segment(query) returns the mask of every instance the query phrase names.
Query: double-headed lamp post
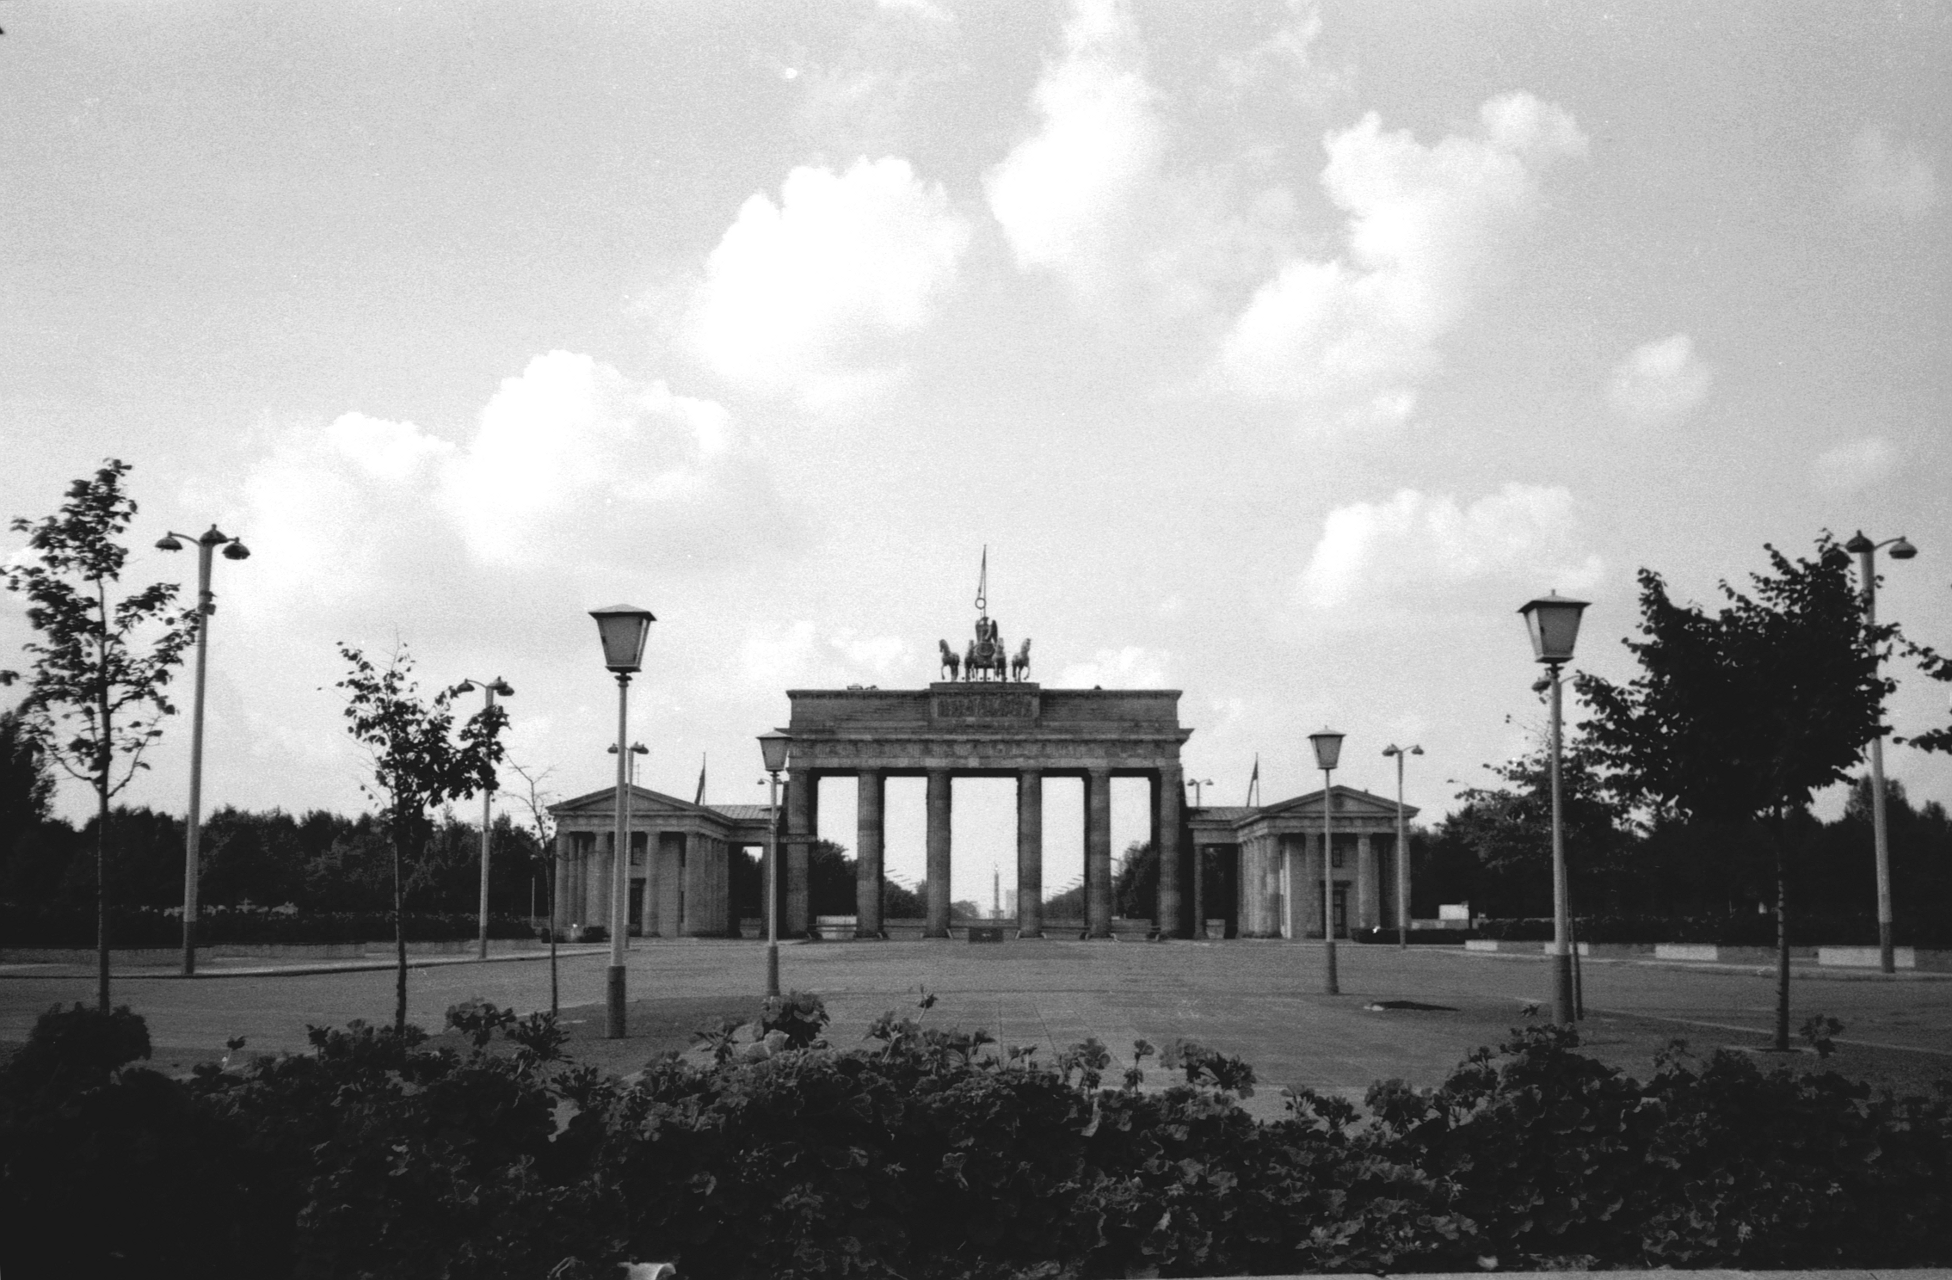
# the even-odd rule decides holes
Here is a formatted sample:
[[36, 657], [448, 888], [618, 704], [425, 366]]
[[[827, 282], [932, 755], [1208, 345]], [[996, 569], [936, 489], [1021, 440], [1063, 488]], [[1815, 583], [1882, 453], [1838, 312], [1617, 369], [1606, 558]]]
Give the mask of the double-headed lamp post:
[[[1885, 788], [1882, 759], [1882, 732], [1870, 744], [1871, 782], [1880, 963], [1883, 973], [1895, 973], [1895, 961]], [[1875, 553], [1880, 548], [1889, 546], [1889, 556], [1896, 561], [1916, 557], [1917, 549], [1902, 536], [1882, 542], [1873, 542], [1859, 530], [1843, 549], [1858, 555], [1866, 624], [1875, 625]]]
[[765, 887], [765, 912], [767, 930], [766, 996], [780, 995], [778, 938], [777, 839], [779, 773], [787, 768], [791, 739], [784, 731], [776, 729], [759, 737], [765, 769], [769, 776], [768, 836]]
[[1333, 916], [1332, 797], [1332, 771], [1337, 767], [1344, 734], [1325, 728], [1309, 736], [1318, 766], [1324, 774], [1323, 801], [1323, 849], [1322, 853], [1324, 941], [1325, 945], [1325, 992], [1331, 995], [1339, 994], [1336, 947]]
[[1396, 836], [1396, 859], [1397, 919], [1399, 939], [1399, 950], [1406, 950], [1410, 916], [1408, 891], [1409, 873], [1409, 856], [1403, 795], [1405, 756], [1425, 754], [1419, 744], [1404, 749], [1392, 744], [1384, 749], [1383, 756], [1395, 758], [1397, 769]]
[[[485, 961], [488, 957], [489, 892], [490, 878], [490, 852], [493, 782], [483, 790], [479, 891], [478, 930], [478, 958]], [[483, 688], [485, 696], [485, 708], [492, 709], [497, 696], [512, 697], [515, 691], [499, 676], [490, 681], [463, 680], [457, 688], [460, 692], [470, 692], [477, 687]]]
[[628, 854], [627, 779], [628, 759], [627, 707], [630, 676], [641, 668], [641, 661], [651, 623], [657, 620], [651, 612], [624, 603], [590, 611], [597, 623], [606, 667], [616, 675], [619, 691], [617, 745], [618, 749], [610, 933], [611, 950], [606, 993], [606, 1037], [614, 1039], [626, 1037], [625, 1009], [626, 982], [624, 938], [627, 925]]
[[[634, 804], [635, 776], [639, 759], [648, 754], [649, 749], [641, 741], [632, 743], [629, 748], [630, 764], [627, 772], [628, 792], [625, 832], [627, 841], [634, 841]], [[649, 899], [652, 895], [653, 878], [656, 874], [655, 851], [647, 848], [645, 897]], [[618, 745], [613, 743], [606, 749], [609, 754], [618, 755]], [[656, 923], [653, 919], [651, 928], [646, 930], [646, 937], [655, 936]]]
[[1203, 807], [1203, 787], [1215, 784], [1212, 779], [1204, 779], [1190, 778], [1186, 780], [1185, 785], [1194, 789], [1195, 795], [1193, 807], [1197, 809]]
[[1582, 614], [1588, 603], [1564, 598], [1554, 592], [1525, 604], [1520, 611], [1525, 618], [1537, 661], [1547, 665], [1550, 694], [1550, 781], [1552, 806], [1551, 839], [1554, 908], [1553, 981], [1554, 1020], [1562, 1025], [1572, 1026], [1575, 1015], [1570, 935], [1569, 891], [1567, 882], [1562, 821], [1562, 668], [1572, 657]]
[[[182, 971], [186, 977], [195, 974], [195, 934], [197, 921], [200, 862], [200, 802], [208, 621], [215, 608], [211, 584], [213, 552], [221, 545], [226, 559], [243, 560], [251, 554], [240, 540], [221, 533], [214, 524], [202, 535], [193, 539], [198, 548], [198, 597], [197, 652], [193, 703], [189, 809], [187, 818], [182, 939]], [[158, 549], [175, 552], [182, 549], [185, 536], [171, 531], [155, 544]]]

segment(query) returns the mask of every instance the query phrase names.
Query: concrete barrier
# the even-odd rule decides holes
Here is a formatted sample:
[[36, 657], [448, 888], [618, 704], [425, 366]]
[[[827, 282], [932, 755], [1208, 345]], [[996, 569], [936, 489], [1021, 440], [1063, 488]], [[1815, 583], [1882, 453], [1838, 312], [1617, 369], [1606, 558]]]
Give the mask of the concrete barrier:
[[[1817, 950], [1817, 963], [1822, 966], [1877, 968], [1881, 966], [1881, 948], [1874, 946], [1820, 946]], [[1897, 969], [1909, 970], [1919, 968], [1917, 951], [1911, 946], [1894, 947], [1894, 964]]]

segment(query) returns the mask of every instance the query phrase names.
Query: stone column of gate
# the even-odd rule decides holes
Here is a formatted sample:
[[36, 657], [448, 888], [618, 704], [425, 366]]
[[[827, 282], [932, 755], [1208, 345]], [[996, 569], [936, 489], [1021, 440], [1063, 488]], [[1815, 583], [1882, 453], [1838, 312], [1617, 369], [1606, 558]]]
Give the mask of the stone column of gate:
[[1375, 852], [1371, 835], [1365, 832], [1357, 835], [1356, 903], [1354, 927], [1373, 927], [1382, 923], [1379, 913], [1380, 889]]
[[857, 776], [857, 831], [856, 938], [879, 938], [884, 936], [882, 913], [882, 879], [884, 871], [884, 813], [885, 775], [877, 770], [863, 770]]
[[1042, 772], [1028, 769], [1017, 776], [1017, 884], [1019, 921], [1018, 938], [1039, 938], [1043, 936], [1042, 921]]
[[1176, 765], [1159, 768], [1154, 777], [1155, 803], [1155, 848], [1158, 854], [1157, 928], [1162, 937], [1187, 937], [1182, 886], [1184, 871], [1180, 838], [1180, 815], [1183, 798], [1182, 770]]
[[1113, 913], [1110, 816], [1110, 770], [1106, 768], [1088, 769], [1085, 779], [1085, 857], [1087, 869], [1086, 936], [1090, 938], [1108, 938], [1112, 936]]
[[813, 838], [813, 813], [812, 790], [814, 783], [810, 771], [803, 769], [789, 769], [787, 785], [784, 892], [779, 933], [787, 937], [804, 937], [810, 925], [808, 879], [809, 846]]
[[946, 770], [928, 770], [926, 785], [926, 917], [924, 938], [950, 938], [951, 816], [951, 774]]

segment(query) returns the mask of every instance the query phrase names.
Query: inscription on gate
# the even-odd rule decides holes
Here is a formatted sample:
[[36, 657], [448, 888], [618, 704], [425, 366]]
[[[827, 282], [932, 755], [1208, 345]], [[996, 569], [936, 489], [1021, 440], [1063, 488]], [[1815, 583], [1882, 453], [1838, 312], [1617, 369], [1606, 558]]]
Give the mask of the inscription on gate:
[[952, 691], [933, 691], [931, 699], [931, 718], [937, 724], [1027, 726], [1036, 723], [1039, 707], [1038, 695], [1031, 691], [1013, 691], [961, 690]]

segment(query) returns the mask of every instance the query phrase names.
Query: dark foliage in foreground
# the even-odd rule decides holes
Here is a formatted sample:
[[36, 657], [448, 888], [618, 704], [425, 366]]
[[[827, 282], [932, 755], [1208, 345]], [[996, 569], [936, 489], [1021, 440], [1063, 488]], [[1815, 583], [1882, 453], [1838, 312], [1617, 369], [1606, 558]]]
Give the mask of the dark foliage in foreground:
[[1644, 1084], [1579, 1054], [1569, 1032], [1535, 1027], [1471, 1056], [1436, 1090], [1374, 1085], [1365, 1114], [1344, 1100], [1300, 1093], [1279, 1123], [1256, 1123], [1237, 1104], [1254, 1086], [1246, 1064], [1192, 1043], [1157, 1054], [1174, 1083], [1149, 1093], [1137, 1067], [1106, 1087], [1111, 1055], [1091, 1041], [1042, 1064], [1033, 1053], [886, 1014], [856, 1049], [828, 1048], [819, 999], [797, 993], [767, 1008], [754, 1031], [702, 1034], [701, 1052], [619, 1080], [567, 1062], [552, 1018], [459, 1006], [448, 1017], [469, 1048], [433, 1048], [417, 1030], [314, 1030], [312, 1052], [202, 1069], [185, 1082], [130, 1064], [147, 1053], [147, 1031], [128, 1012], [51, 1011], [0, 1080], [0, 1265], [8, 1276], [134, 1272], [255, 1276], [611, 1276], [620, 1260], [677, 1260], [684, 1276], [1047, 1277], [1557, 1267], [1900, 1267], [1952, 1262], [1952, 1097], [1892, 1099], [1832, 1075], [1765, 1073], [1737, 1053], [1695, 1062], [1676, 1046]]

